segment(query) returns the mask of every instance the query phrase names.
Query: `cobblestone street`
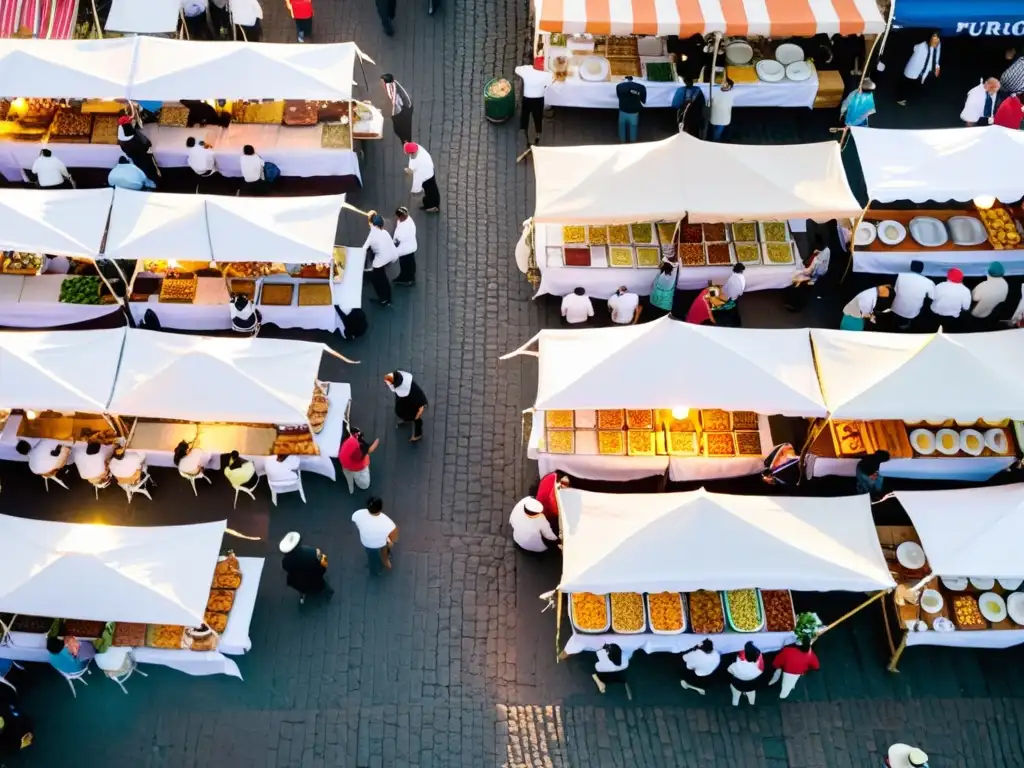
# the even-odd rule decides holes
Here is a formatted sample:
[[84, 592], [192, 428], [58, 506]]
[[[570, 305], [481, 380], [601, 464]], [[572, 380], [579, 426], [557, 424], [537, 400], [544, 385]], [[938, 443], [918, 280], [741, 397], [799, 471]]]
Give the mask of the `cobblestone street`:
[[[632, 703], [615, 689], [600, 697], [590, 679], [592, 655], [555, 664], [555, 618], [537, 597], [558, 583], [558, 563], [529, 560], [515, 552], [507, 524], [509, 510], [537, 478], [523, 443], [522, 410], [532, 405], [537, 363], [532, 358], [497, 359], [558, 319], [556, 303], [536, 301], [513, 260], [513, 247], [534, 203], [532, 168], [514, 160], [524, 147], [515, 123], [493, 126], [483, 118], [482, 86], [495, 75], [510, 77], [527, 52], [529, 25], [525, 1], [451, 0], [432, 18], [424, 1], [399, 5], [395, 38], [384, 37], [371, 0], [315, 0], [314, 42], [355, 41], [376, 63], [357, 76], [357, 94], [386, 105], [378, 74], [391, 71], [409, 91], [415, 104], [415, 136], [435, 159], [442, 198], [441, 215], [413, 214], [419, 228], [418, 284], [395, 288], [394, 308], [384, 310], [364, 300], [371, 330], [355, 343], [318, 336], [361, 364], [325, 363], [324, 378], [352, 382], [352, 423], [382, 442], [373, 459], [372, 489], [402, 530], [392, 573], [372, 581], [350, 515], [366, 498], [318, 476], [305, 477], [308, 505], [289, 495], [273, 508], [264, 487], [231, 513], [232, 492], [220, 473], [196, 500], [178, 475], [157, 469], [154, 501], [127, 505], [117, 488], [103, 492], [99, 503], [82, 483], [46, 494], [27, 470], [3, 470], [3, 507], [66, 520], [164, 524], [228, 518], [230, 527], [265, 540], [239, 543], [238, 553], [268, 557], [252, 623], [253, 651], [237, 660], [245, 679], [196, 678], [155, 666], [128, 682], [129, 696], [94, 672], [75, 700], [54, 670], [38, 664], [12, 676], [37, 724], [36, 744], [8, 766], [142, 768], [242, 767], [445, 768], [691, 768], [848, 768], [877, 767], [892, 741], [920, 744], [931, 756], [931, 768], [998, 768], [1024, 765], [1024, 697], [1018, 683], [1024, 652], [909, 649], [896, 676], [885, 671], [887, 651], [881, 614], [870, 608], [820, 642], [823, 671], [806, 679], [781, 707], [775, 689], [762, 693], [757, 707], [731, 708], [727, 689], [710, 690], [706, 699], [678, 689], [674, 658], [640, 657], [631, 668]], [[368, 143], [362, 162], [364, 187], [350, 202], [389, 213], [410, 199], [402, 149], [388, 123], [383, 141]], [[277, 542], [292, 529], [329, 554], [335, 599], [300, 608], [280, 569]], [[392, 399], [380, 377], [397, 367], [412, 372], [430, 399], [423, 442], [411, 446], [393, 424]], [[614, 111], [562, 110], [546, 122], [545, 143], [580, 144], [615, 141]], [[264, 0], [266, 42], [294, 42], [294, 31], [282, 0]], [[785, 117], [791, 128], [823, 140], [831, 117], [809, 112]], [[366, 232], [362, 217], [345, 213], [338, 242], [360, 246]], [[668, 135], [667, 110], [643, 118], [640, 140]], [[756, 295], [749, 306], [765, 305], [778, 299]]]

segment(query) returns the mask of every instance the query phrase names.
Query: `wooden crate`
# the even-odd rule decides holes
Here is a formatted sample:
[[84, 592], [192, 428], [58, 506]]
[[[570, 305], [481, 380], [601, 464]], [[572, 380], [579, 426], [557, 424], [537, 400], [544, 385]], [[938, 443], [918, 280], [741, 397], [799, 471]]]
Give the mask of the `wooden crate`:
[[844, 90], [844, 85], [842, 77], [838, 71], [831, 70], [827, 71], [818, 71], [819, 80], [818, 89], [813, 105], [814, 109], [839, 107], [842, 101]]

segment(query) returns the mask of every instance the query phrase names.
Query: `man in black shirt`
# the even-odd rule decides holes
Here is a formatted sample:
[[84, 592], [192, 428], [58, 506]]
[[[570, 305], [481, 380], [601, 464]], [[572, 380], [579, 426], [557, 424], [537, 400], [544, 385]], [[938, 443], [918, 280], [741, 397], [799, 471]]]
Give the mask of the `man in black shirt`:
[[632, 76], [626, 76], [625, 80], [617, 85], [616, 89], [619, 105], [618, 128], [620, 142], [627, 142], [631, 143], [637, 140], [639, 116], [641, 110], [646, 101], [647, 92], [646, 87], [642, 84], [634, 82]]

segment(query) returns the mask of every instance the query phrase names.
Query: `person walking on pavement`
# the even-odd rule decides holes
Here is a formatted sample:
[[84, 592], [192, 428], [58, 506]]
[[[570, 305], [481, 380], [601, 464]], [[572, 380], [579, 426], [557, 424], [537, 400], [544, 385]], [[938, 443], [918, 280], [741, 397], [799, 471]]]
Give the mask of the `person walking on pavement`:
[[313, 34], [313, 9], [312, 0], [285, 0], [286, 5], [294, 21], [297, 34], [297, 39], [298, 43], [305, 43], [307, 38], [312, 38]]
[[924, 263], [919, 260], [913, 260], [910, 265], [911, 271], [907, 273], [900, 273], [897, 277], [894, 287], [894, 297], [892, 305], [892, 312], [897, 318], [897, 329], [905, 331], [911, 329], [919, 317], [923, 309], [925, 298], [935, 301], [935, 285], [932, 280], [923, 275]]
[[873, 81], [865, 77], [858, 87], [850, 93], [842, 103], [840, 109], [840, 114], [844, 119], [844, 126], [849, 127], [858, 127], [867, 126], [870, 116], [876, 113], [874, 95], [875, 85]]
[[539, 146], [542, 132], [545, 91], [553, 81], [553, 74], [543, 68], [543, 59], [539, 57], [533, 64], [526, 64], [516, 67], [515, 74], [519, 75], [523, 82], [523, 89], [520, 122], [520, 127], [526, 139], [527, 146], [531, 145], [529, 137], [529, 123], [532, 116], [536, 137], [533, 144]]
[[279, 545], [279, 549], [283, 553], [282, 566], [287, 575], [287, 585], [298, 592], [300, 605], [304, 604], [308, 595], [325, 593], [328, 600], [334, 596], [334, 590], [326, 580], [327, 556], [317, 548], [300, 543], [301, 537], [298, 532], [292, 531], [283, 538]]
[[716, 93], [712, 93], [709, 120], [711, 131], [709, 140], [713, 142], [721, 142], [725, 132], [731, 123], [731, 119], [735, 96], [733, 92], [734, 84], [731, 79], [726, 78]]
[[697, 646], [682, 654], [683, 668], [681, 674], [680, 685], [685, 690], [694, 690], [701, 695], [705, 695], [708, 683], [713, 673], [718, 669], [721, 659], [710, 638], [706, 638]]
[[342, 443], [338, 457], [350, 494], [354, 493], [354, 487], [364, 490], [368, 488], [371, 482], [370, 469], [370, 455], [379, 447], [379, 439], [375, 439], [371, 445], [365, 441], [362, 431], [352, 426], [349, 436]]
[[400, 273], [396, 279], [394, 284], [410, 287], [415, 286], [416, 268], [415, 256], [417, 249], [416, 226], [407, 207], [401, 206], [396, 211], [396, 223], [393, 236], [393, 240], [397, 250], [400, 267]]
[[628, 700], [632, 701], [632, 693], [625, 674], [633, 651], [629, 649], [624, 652], [618, 644], [607, 644], [595, 653], [597, 657], [592, 678], [601, 694], [605, 694], [609, 683], [623, 683]]
[[755, 704], [756, 691], [760, 686], [761, 678], [764, 672], [764, 659], [759, 649], [751, 642], [746, 642], [743, 651], [739, 652], [735, 661], [729, 666], [727, 670], [731, 677], [730, 684], [732, 695], [732, 706], [739, 706], [741, 696], [745, 695], [751, 705]]
[[427, 151], [421, 146], [413, 142], [407, 142], [404, 146], [404, 152], [410, 156], [406, 173], [412, 176], [411, 194], [416, 195], [423, 193], [423, 198], [421, 208], [426, 212], [435, 213], [439, 211], [440, 195], [435, 176], [435, 170], [433, 160]]
[[941, 40], [938, 32], [934, 32], [928, 39], [915, 45], [897, 86], [897, 105], [903, 106], [926, 86], [929, 77], [939, 78], [940, 72], [941, 48]]
[[391, 555], [394, 544], [398, 542], [399, 529], [392, 519], [383, 513], [383, 504], [380, 498], [372, 497], [367, 501], [367, 507], [356, 511], [352, 516], [352, 520], [355, 524], [359, 533], [361, 543], [365, 550], [371, 575], [378, 575], [384, 569], [390, 570], [392, 566]]
[[637, 141], [639, 120], [639, 115], [646, 101], [647, 95], [646, 87], [642, 84], [634, 81], [632, 76], [627, 75], [624, 81], [619, 83], [616, 87], [619, 108], [618, 121], [618, 127], [619, 139], [621, 143], [632, 143]]
[[393, 240], [384, 228], [384, 218], [373, 210], [368, 215], [369, 232], [363, 247], [369, 256], [370, 270], [370, 281], [374, 288], [377, 296], [376, 301], [383, 307], [391, 306], [392, 294], [391, 284], [386, 272], [387, 266], [398, 259], [398, 253]]
[[820, 662], [812, 649], [810, 641], [805, 639], [799, 646], [791, 645], [784, 648], [777, 654], [773, 662], [774, 673], [769, 685], [774, 685], [781, 679], [780, 699], [786, 699], [794, 689], [801, 676], [812, 670], [820, 670]]
[[428, 402], [426, 395], [420, 387], [414, 381], [411, 373], [399, 369], [385, 375], [384, 379], [386, 386], [395, 394], [395, 413], [399, 420], [398, 428], [407, 423], [413, 423], [413, 435], [408, 442], [416, 442], [422, 439], [423, 431], [422, 417]]
[[[389, 72], [380, 76], [391, 106], [391, 119], [395, 134], [403, 145], [412, 141], [412, 122], [414, 105], [406, 89]], [[378, 4], [387, 0], [377, 0]]]

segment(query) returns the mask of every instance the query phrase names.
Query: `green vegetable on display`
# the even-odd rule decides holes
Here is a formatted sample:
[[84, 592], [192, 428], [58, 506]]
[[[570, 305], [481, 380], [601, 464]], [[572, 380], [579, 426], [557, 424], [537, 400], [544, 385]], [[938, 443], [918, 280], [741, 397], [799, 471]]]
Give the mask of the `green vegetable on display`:
[[60, 286], [59, 301], [63, 303], [87, 305], [100, 305], [100, 278], [93, 276], [75, 276], [64, 279]]
[[668, 62], [651, 62], [646, 64], [646, 80], [653, 82], [673, 82], [672, 64]]

